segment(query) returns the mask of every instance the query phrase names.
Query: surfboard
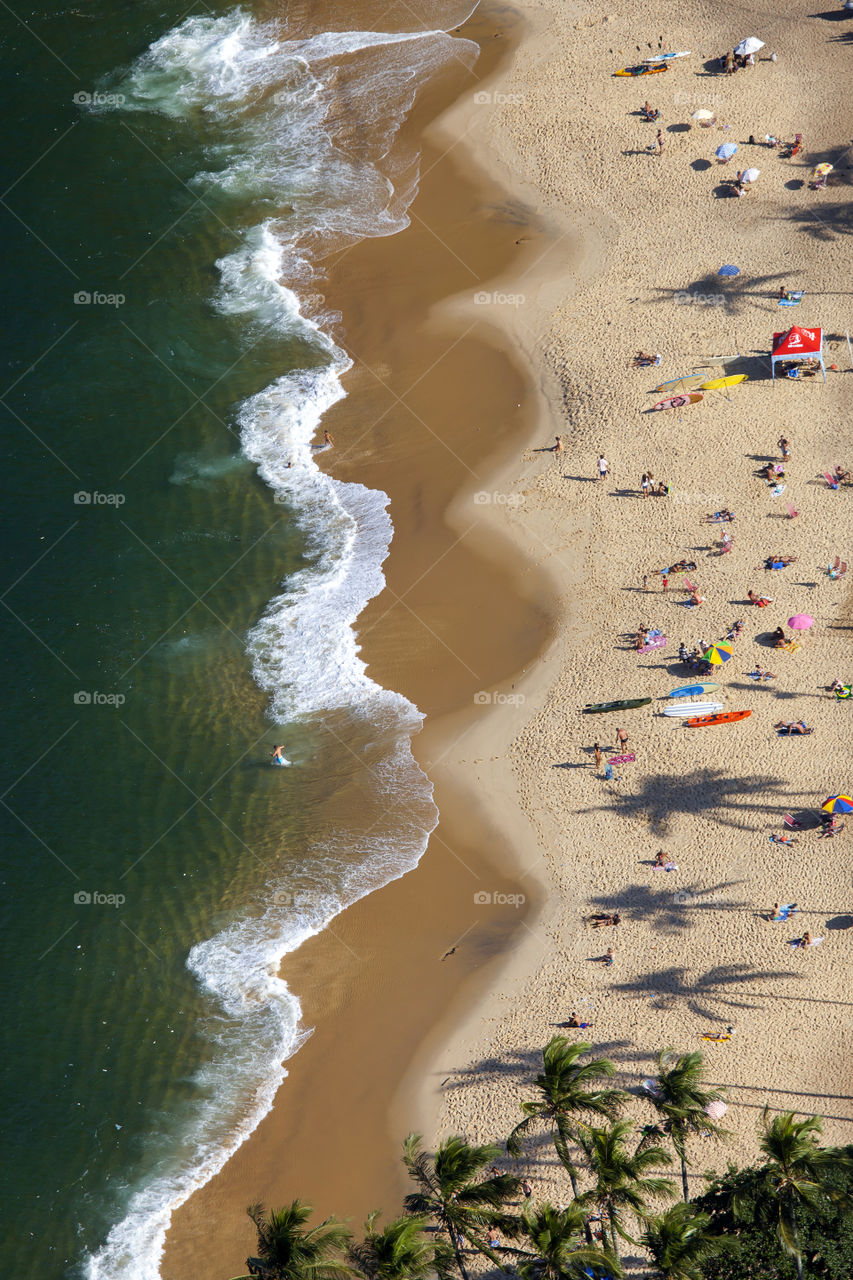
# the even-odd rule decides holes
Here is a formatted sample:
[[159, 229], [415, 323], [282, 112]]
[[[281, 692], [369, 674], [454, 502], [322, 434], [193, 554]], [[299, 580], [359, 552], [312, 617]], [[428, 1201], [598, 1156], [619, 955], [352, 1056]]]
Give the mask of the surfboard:
[[704, 715], [688, 719], [684, 722], [687, 727], [706, 727], [739, 721], [751, 715], [751, 710]]
[[695, 717], [711, 715], [722, 711], [724, 704], [717, 702], [698, 702], [694, 703], [686, 703], [664, 708], [661, 714], [672, 717]]
[[695, 696], [712, 692], [720, 688], [719, 683], [713, 682], [702, 682], [678, 688], [667, 695], [669, 698], [680, 696]]
[[704, 375], [695, 373], [670, 380], [653, 388], [651, 394], [665, 394], [673, 387], [683, 387], [683, 383], [690, 382], [700, 383], [703, 379]]
[[692, 404], [701, 402], [703, 399], [703, 394], [694, 392], [663, 399], [652, 406], [652, 410], [655, 411], [680, 408]]
[[596, 704], [589, 704], [583, 708], [584, 714], [606, 712], [620, 710], [633, 709], [651, 704], [651, 697], [646, 698], [626, 699], [607, 702]]
[[633, 77], [662, 72], [667, 69], [666, 63], [655, 65], [645, 65], [620, 69], [613, 74], [616, 76], [624, 76]]
[[739, 374], [710, 380], [702, 383], [697, 390], [710, 390], [723, 389], [737, 385], [747, 379], [748, 375], [744, 374]]
[[662, 62], [681, 57], [690, 56], [690, 51], [679, 51], [655, 56], [650, 58], [644, 59], [644, 63], [651, 64]]
[[637, 652], [642, 653], [647, 653], [667, 646], [667, 637], [664, 635], [650, 638]]

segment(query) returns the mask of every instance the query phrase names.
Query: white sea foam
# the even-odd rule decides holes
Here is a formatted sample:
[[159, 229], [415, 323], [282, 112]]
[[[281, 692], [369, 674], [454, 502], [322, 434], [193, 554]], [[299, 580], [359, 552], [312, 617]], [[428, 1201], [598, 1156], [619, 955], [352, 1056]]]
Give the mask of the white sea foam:
[[[124, 111], [153, 111], [191, 121], [209, 141], [204, 170], [193, 179], [208, 200], [256, 201], [262, 215], [242, 233], [240, 247], [219, 261], [220, 288], [215, 301], [223, 315], [240, 320], [250, 340], [261, 330], [301, 342], [309, 356], [304, 369], [285, 374], [239, 406], [242, 449], [297, 520], [306, 538], [308, 565], [290, 577], [248, 637], [255, 678], [269, 696], [273, 717], [281, 724], [343, 712], [362, 720], [371, 737], [370, 800], [386, 818], [354, 850], [350, 831], [334, 831], [312, 855], [312, 890], [287, 897], [286, 886], [267, 886], [264, 905], [192, 949], [187, 964], [211, 998], [212, 1059], [198, 1078], [198, 1098], [189, 1123], [144, 1182], [128, 1194], [125, 1215], [84, 1268], [90, 1280], [156, 1280], [171, 1213], [220, 1169], [268, 1110], [286, 1072], [282, 1063], [304, 1040], [299, 1001], [278, 976], [279, 963], [350, 903], [416, 866], [437, 819], [431, 785], [412, 757], [411, 742], [422, 716], [404, 696], [379, 686], [367, 676], [353, 628], [359, 614], [384, 585], [382, 566], [393, 533], [386, 494], [333, 479], [315, 465], [314, 448], [323, 414], [345, 395], [341, 380], [351, 362], [323, 329], [328, 316], [302, 314], [296, 291], [314, 281], [318, 254], [367, 236], [391, 234], [407, 225], [407, 209], [416, 189], [417, 158], [395, 145], [397, 131], [425, 78], [452, 58], [474, 60], [477, 47], [436, 30], [410, 33], [336, 32], [291, 41], [238, 9], [225, 16], [189, 18], [154, 44], [121, 81]], [[173, 483], [211, 483], [232, 464], [185, 458], [176, 462]], [[469, 6], [443, 5], [448, 26], [463, 18]]]

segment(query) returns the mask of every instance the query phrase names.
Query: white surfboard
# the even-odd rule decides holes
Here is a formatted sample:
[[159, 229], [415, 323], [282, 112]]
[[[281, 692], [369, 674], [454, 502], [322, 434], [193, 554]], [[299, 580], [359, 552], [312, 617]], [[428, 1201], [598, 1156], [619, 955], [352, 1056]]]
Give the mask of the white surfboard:
[[715, 702], [691, 702], [664, 708], [662, 714], [666, 716], [683, 717], [701, 716], [714, 714], [723, 710], [723, 704]]

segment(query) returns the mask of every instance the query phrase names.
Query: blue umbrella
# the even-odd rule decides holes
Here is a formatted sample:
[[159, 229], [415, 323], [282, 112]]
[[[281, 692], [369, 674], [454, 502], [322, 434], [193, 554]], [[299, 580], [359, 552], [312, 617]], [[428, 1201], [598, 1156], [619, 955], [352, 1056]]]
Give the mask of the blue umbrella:
[[718, 272], [718, 275], [722, 277], [733, 277], [740, 274], [740, 270], [737, 266], [730, 264], [726, 264], [721, 267]]
[[714, 154], [720, 159], [727, 160], [733, 156], [734, 156], [737, 151], [737, 144], [731, 143], [726, 143], [719, 146]]

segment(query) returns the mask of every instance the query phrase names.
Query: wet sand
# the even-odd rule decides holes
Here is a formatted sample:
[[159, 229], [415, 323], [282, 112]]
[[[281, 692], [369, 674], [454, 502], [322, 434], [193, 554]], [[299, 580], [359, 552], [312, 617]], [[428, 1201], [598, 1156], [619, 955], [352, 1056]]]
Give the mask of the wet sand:
[[[304, 1023], [314, 1034], [291, 1061], [273, 1110], [221, 1173], [174, 1215], [162, 1275], [179, 1280], [199, 1274], [236, 1275], [255, 1241], [244, 1207], [255, 1200], [277, 1205], [299, 1196], [323, 1215], [333, 1212], [358, 1222], [377, 1205], [396, 1213], [405, 1188], [398, 1157], [402, 1137], [420, 1122], [420, 1082], [430, 1054], [497, 980], [541, 905], [534, 882], [519, 883], [510, 824], [492, 825], [488, 786], [479, 798], [459, 782], [464, 773], [475, 779], [480, 752], [488, 752], [494, 770], [520, 721], [521, 709], [511, 701], [515, 679], [549, 641], [554, 589], [545, 571], [533, 571], [500, 527], [500, 497], [491, 478], [530, 441], [537, 405], [507, 333], [493, 327], [494, 310], [472, 298], [509, 275], [541, 276], [549, 237], [459, 148], [436, 136], [424, 145], [421, 188], [408, 230], [395, 237], [362, 243], [333, 263], [324, 295], [344, 317], [337, 336], [356, 362], [345, 381], [348, 396], [325, 421], [336, 445], [323, 458], [339, 477], [386, 490], [396, 531], [385, 569], [388, 587], [360, 618], [358, 631], [373, 679], [408, 695], [428, 717], [415, 753], [435, 783], [441, 822], [418, 869], [358, 903], [286, 961], [282, 974], [303, 1002]], [[500, 28], [488, 9], [463, 31], [484, 46], [477, 77], [494, 72], [520, 37], [517, 27]], [[465, 106], [473, 85], [458, 74], [428, 91], [406, 127], [417, 138], [453, 94]], [[461, 300], [452, 320], [441, 302], [454, 294]], [[525, 900], [477, 904], [482, 893]]]

